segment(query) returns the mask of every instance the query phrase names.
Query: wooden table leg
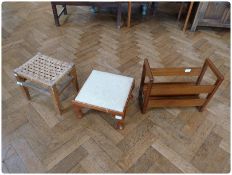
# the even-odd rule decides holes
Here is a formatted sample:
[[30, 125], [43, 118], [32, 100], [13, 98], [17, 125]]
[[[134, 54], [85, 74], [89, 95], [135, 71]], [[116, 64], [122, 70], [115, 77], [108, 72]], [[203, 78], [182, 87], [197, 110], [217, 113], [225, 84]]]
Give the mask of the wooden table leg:
[[51, 88], [51, 95], [52, 95], [55, 107], [56, 108], [58, 113], [61, 114], [62, 112], [62, 106], [60, 100], [59, 94], [57, 89], [56, 86], [57, 85], [53, 85]]
[[75, 101], [73, 101], [72, 104], [73, 104], [73, 108], [76, 114], [76, 117], [79, 119], [83, 117], [83, 114], [80, 107], [77, 105]]
[[151, 9], [152, 16], [155, 16], [157, 12], [158, 8], [158, 2], [152, 2]]
[[64, 15], [67, 15], [67, 9], [66, 5], [62, 5], [64, 9]]
[[56, 4], [55, 4], [51, 2], [51, 6], [52, 6], [53, 13], [55, 24], [56, 26], [60, 26], [59, 19], [57, 11]]
[[78, 93], [79, 90], [79, 85], [78, 84], [76, 70], [74, 65], [70, 73], [73, 78], [72, 82], [74, 87], [75, 87]]
[[182, 14], [183, 9], [185, 4], [185, 2], [181, 2], [181, 3], [178, 15], [177, 21], [179, 21]]
[[190, 15], [192, 11], [192, 9], [194, 2], [192, 2], [194, 1], [190, 2], [190, 5], [188, 10], [187, 17], [186, 17], [183, 29], [183, 32], [187, 31], [186, 30], [189, 19]]
[[117, 16], [117, 28], [120, 29], [121, 25], [121, 20], [122, 13], [121, 9], [122, 11], [121, 7], [121, 3], [118, 3]]
[[130, 28], [131, 24], [131, 7], [132, 3], [130, 0], [128, 3], [128, 12], [127, 23], [127, 27]]
[[15, 74], [16, 80], [17, 80], [17, 84], [21, 86], [20, 88], [27, 99], [30, 100], [31, 99], [29, 91], [27, 87], [20, 85], [20, 82], [25, 82], [26, 80], [26, 79], [19, 76], [20, 75]]

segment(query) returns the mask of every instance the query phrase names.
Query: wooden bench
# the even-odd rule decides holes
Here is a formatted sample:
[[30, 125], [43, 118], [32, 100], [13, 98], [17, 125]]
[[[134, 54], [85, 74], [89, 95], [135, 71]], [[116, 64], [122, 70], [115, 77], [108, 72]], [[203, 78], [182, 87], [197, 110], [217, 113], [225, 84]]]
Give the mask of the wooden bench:
[[[178, 107], [197, 106], [199, 109], [199, 111], [203, 111], [209, 102], [224, 79], [223, 76], [215, 66], [210, 59], [206, 59], [203, 67], [185, 68], [151, 68], [149, 64], [147, 59], [144, 60], [142, 75], [139, 92], [139, 101], [141, 108], [142, 113], [146, 112], [148, 108], [153, 107]], [[196, 76], [198, 77], [196, 82], [172, 82], [154, 83], [154, 76]], [[216, 82], [212, 85], [202, 85], [200, 84], [206, 71], [208, 67], [210, 68], [217, 78]], [[199, 94], [207, 94], [205, 98], [201, 98]], [[148, 77], [148, 82], [144, 82], [146, 77]]]

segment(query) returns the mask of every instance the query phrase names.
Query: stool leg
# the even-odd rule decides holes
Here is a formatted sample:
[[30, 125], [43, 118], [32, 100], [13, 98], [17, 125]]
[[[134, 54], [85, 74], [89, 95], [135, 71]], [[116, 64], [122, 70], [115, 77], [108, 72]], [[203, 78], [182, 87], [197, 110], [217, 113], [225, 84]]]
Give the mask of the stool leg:
[[51, 94], [53, 98], [54, 103], [58, 113], [61, 114], [62, 112], [62, 106], [60, 100], [59, 94], [57, 89], [56, 86], [57, 85], [53, 85], [51, 88]]
[[76, 70], [74, 65], [70, 73], [73, 78], [72, 82], [74, 87], [75, 87], [78, 93], [79, 90], [79, 85], [78, 84]]
[[121, 119], [116, 122], [115, 129], [120, 129], [120, 130], [124, 129], [124, 118], [122, 115], [122, 119]]
[[73, 108], [76, 114], [76, 117], [79, 119], [83, 117], [83, 114], [80, 107], [74, 102], [73, 103]]
[[[27, 87], [23, 86], [20, 87], [23, 93], [26, 97], [29, 101], [31, 99], [29, 91]], [[20, 75], [15, 74], [16, 80], [19, 82], [25, 82], [26, 80], [26, 79], [19, 76]]]

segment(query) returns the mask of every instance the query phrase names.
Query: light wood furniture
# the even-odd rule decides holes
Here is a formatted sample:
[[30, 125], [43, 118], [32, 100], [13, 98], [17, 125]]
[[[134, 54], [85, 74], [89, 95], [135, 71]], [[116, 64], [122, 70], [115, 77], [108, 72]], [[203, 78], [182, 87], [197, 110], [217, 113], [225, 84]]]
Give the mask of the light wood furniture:
[[[186, 18], [184, 23], [183, 32], [185, 32], [186, 31], [190, 16], [191, 15], [194, 3], [192, 0], [189, 5], [189, 6]], [[178, 21], [182, 12], [183, 6], [185, 2], [182, 2], [182, 3], [178, 16]]]
[[230, 2], [200, 2], [196, 13], [194, 19], [191, 29], [191, 31], [195, 31], [197, 27], [198, 26], [202, 26], [219, 27], [230, 28]]
[[[115, 23], [109, 20], [108, 16], [102, 15], [101, 20], [92, 21], [92, 13], [83, 13], [82, 25], [77, 26], [75, 16], [68, 19], [69, 25], [55, 29], [54, 21], [50, 7], [50, 2], [13, 2], [5, 1], [2, 5], [2, 118], [2, 172], [7, 173], [99, 173], [151, 173], [225, 173], [231, 172], [231, 138], [231, 114], [230, 110], [231, 80], [230, 30], [222, 30], [215, 32], [205, 32], [201, 30], [195, 34], [187, 31], [184, 36], [178, 25], [169, 25], [165, 21], [169, 21], [174, 24], [176, 19], [165, 16], [160, 20], [148, 20], [143, 23], [138, 23], [130, 29], [130, 34], [127, 29], [120, 30], [120, 34], [114, 31]], [[134, 76], [136, 84], [132, 95], [137, 94], [142, 70], [140, 64], [145, 60], [136, 58], [140, 53], [142, 58], [149, 55], [156, 61], [154, 65], [149, 61], [151, 67], [165, 67], [171, 63], [175, 65], [182, 62], [185, 55], [189, 58], [184, 66], [192, 65], [201, 66], [205, 58], [215, 53], [215, 64], [224, 75], [224, 80], [204, 112], [198, 112], [194, 109], [180, 108], [172, 110], [165, 108], [161, 110], [151, 110], [146, 117], [140, 113], [137, 98], [129, 102], [125, 122], [125, 129], [121, 131], [115, 130], [110, 124], [114, 119], [104, 112], [104, 119], [101, 112], [90, 112], [84, 115], [84, 119], [78, 120], [70, 110], [62, 117], [56, 116], [50, 98], [42, 95], [34, 97], [30, 91], [33, 101], [45, 101], [44, 106], [34, 102], [28, 105], [26, 98], [22, 99], [21, 91], [14, 84], [16, 79], [11, 76], [13, 68], [23, 64], [22, 60], [32, 57], [38, 49], [45, 54], [66, 55], [68, 62], [75, 62], [79, 85], [82, 78], [89, 76], [91, 67], [96, 67], [100, 70], [107, 70], [112, 69]], [[180, 53], [176, 51], [177, 46], [185, 52]], [[154, 51], [152, 56], [147, 50]], [[164, 56], [171, 54], [171, 59]], [[206, 74], [204, 79], [211, 78]], [[105, 55], [107, 50], [111, 56]], [[144, 35], [150, 37], [142, 39]], [[83, 75], [81, 79], [78, 71]], [[155, 28], [155, 32], [150, 30]]]
[[128, 10], [127, 23], [127, 27], [130, 28], [131, 24], [131, 13], [132, 3], [130, 0], [128, 3]]
[[[153, 107], [178, 107], [191, 106], [195, 106], [199, 107], [199, 111], [203, 111], [209, 102], [224, 79], [223, 76], [211, 61], [210, 59], [206, 59], [204, 64], [202, 68], [150, 68], [147, 58], [144, 62], [141, 80], [139, 92], [139, 100], [141, 108], [142, 113], [146, 112], [148, 108]], [[186, 83], [182, 82], [160, 83], [154, 83], [154, 76], [198, 76], [197, 82], [192, 82]], [[212, 72], [216, 75], [217, 79], [213, 85], [200, 85], [204, 75], [208, 67], [210, 68]], [[206, 98], [201, 98], [199, 94], [207, 94]], [[144, 82], [146, 77], [148, 77], [148, 82]]]
[[[17, 85], [21, 86], [21, 88], [28, 100], [30, 100], [30, 96], [29, 92], [28, 87], [30, 87], [42, 93], [47, 95], [52, 96], [55, 106], [59, 114], [63, 113], [62, 112], [62, 107], [59, 95], [67, 88], [70, 83], [74, 83], [73, 84], [77, 91], [79, 90], [76, 72], [74, 63], [69, 63], [55, 59], [45, 55], [38, 53], [24, 64], [14, 70], [14, 74], [17, 81]], [[62, 81], [61, 85], [59, 83]]]
[[129, 100], [132, 96], [132, 92], [134, 85], [134, 79], [130, 77], [123, 76], [110, 73], [93, 70], [73, 102], [74, 110], [76, 111], [78, 119], [82, 117], [82, 113], [81, 108], [88, 108], [108, 113], [112, 114], [113, 117], [118, 120], [116, 124], [116, 129], [123, 129], [127, 105]]

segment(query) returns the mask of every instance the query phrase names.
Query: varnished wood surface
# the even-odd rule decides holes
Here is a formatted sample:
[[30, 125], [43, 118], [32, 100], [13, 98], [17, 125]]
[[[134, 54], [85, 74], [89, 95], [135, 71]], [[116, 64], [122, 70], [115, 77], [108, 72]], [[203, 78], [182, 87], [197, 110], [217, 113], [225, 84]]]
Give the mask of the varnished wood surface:
[[[98, 14], [94, 15], [85, 7], [72, 7], [68, 8], [69, 13], [66, 18], [61, 18], [62, 27], [55, 27], [51, 8], [49, 2], [22, 3], [4, 2], [2, 6], [2, 166], [3, 172], [19, 173], [34, 172], [84, 173], [89, 172], [101, 173], [106, 172], [111, 173], [115, 172], [160, 173], [226, 172], [230, 171], [230, 68], [230, 44], [228, 31], [200, 30], [194, 33], [189, 32], [183, 33], [176, 23], [176, 18], [165, 16], [158, 16], [129, 28], [124, 27], [119, 30], [115, 29], [115, 22], [109, 14]], [[135, 77], [135, 88], [133, 92], [134, 98], [129, 102], [125, 122], [125, 130], [114, 130], [112, 117], [107, 114], [91, 110], [85, 112], [83, 119], [77, 119], [71, 107], [71, 101], [76, 94], [72, 86], [63, 92], [61, 98], [67, 110], [61, 117], [55, 112], [52, 102], [47, 97], [32, 90], [30, 92], [32, 98], [29, 102], [16, 85], [12, 70], [31, 58], [37, 51], [63, 60], [75, 62], [79, 85], [82, 86], [92, 69], [96, 69]], [[148, 110], [147, 114], [141, 115], [137, 98], [143, 63], [144, 58], [148, 58], [151, 67], [183, 67], [188, 66], [195, 67], [203, 64], [205, 57], [210, 57], [213, 62], [223, 75], [225, 79], [212, 100], [207, 106], [204, 112], [200, 112], [195, 108], [160, 108]], [[210, 82], [215, 78], [206, 72], [206, 77], [201, 81]]]

